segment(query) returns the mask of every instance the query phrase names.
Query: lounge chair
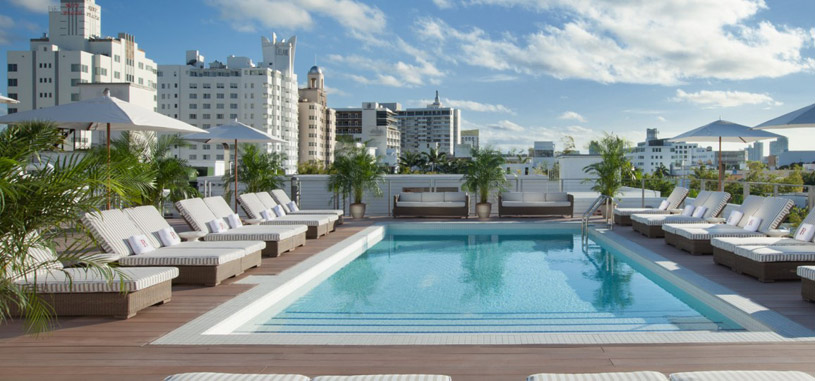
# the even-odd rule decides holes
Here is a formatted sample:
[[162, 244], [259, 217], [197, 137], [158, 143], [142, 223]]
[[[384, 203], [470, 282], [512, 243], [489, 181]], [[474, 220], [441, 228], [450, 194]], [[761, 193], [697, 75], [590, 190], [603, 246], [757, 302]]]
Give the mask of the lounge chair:
[[283, 226], [255, 225], [247, 225], [231, 229], [218, 233], [213, 232], [208, 224], [212, 221], [224, 218], [215, 215], [203, 200], [199, 198], [180, 200], [175, 204], [181, 215], [193, 230], [199, 233], [204, 241], [262, 241], [266, 242], [266, 248], [262, 251], [262, 255], [275, 257], [305, 244], [307, 229], [306, 225], [287, 225]]
[[715, 263], [728, 267], [733, 268], [736, 258], [736, 248], [740, 246], [750, 246], [754, 247], [767, 246], [783, 246], [812, 245], [815, 237], [805, 241], [797, 238], [801, 229], [807, 229], [812, 227], [806, 225], [815, 225], [815, 210], [811, 210], [793, 234], [792, 237], [780, 236], [738, 237], [716, 237], [711, 240], [711, 245], [713, 248], [713, 258]]
[[121, 266], [132, 267], [154, 267], [171, 266], [179, 268], [179, 275], [172, 282], [176, 284], [202, 284], [208, 286], [216, 286], [226, 279], [243, 273], [244, 257], [256, 255], [241, 248], [177, 248], [173, 246], [152, 246], [154, 250], [136, 255], [132, 246], [128, 242], [129, 238], [143, 235], [149, 242], [152, 237], [152, 232], [142, 230], [121, 210], [114, 209], [99, 212], [87, 213], [82, 217], [83, 223], [91, 232], [105, 253], [100, 255], [111, 261], [117, 261]]
[[623, 226], [628, 226], [632, 225], [631, 215], [636, 214], [660, 214], [658, 215], [676, 214], [681, 212], [680, 206], [686, 198], [689, 192], [688, 188], [680, 187], [675, 187], [669, 196], [663, 201], [663, 205], [653, 208], [614, 208], [614, 220], [615, 224]]
[[725, 192], [708, 192], [704, 193], [700, 192], [699, 196], [690, 207], [686, 206], [684, 210], [692, 209], [695, 213], [704, 208], [704, 213], [700, 216], [682, 214], [678, 215], [638, 214], [631, 215], [633, 229], [650, 238], [657, 238], [664, 237], [663, 226], [667, 224], [685, 224], [704, 223], [709, 220], [717, 218], [721, 214], [730, 198], [730, 194]]
[[[173, 248], [195, 250], [215, 248], [220, 249], [239, 249], [244, 251], [246, 255], [242, 258], [241, 267], [244, 271], [254, 267], [260, 267], [262, 261], [261, 256], [262, 251], [267, 247], [265, 241], [200, 241], [196, 240], [183, 242], [172, 246]], [[160, 231], [171, 227], [154, 206], [140, 206], [138, 207], [124, 209], [125, 214], [144, 232], [150, 233], [147, 237], [155, 248], [162, 246], [160, 235]], [[185, 236], [184, 232], [179, 235]]]
[[281, 205], [286, 213], [294, 215], [327, 214], [333, 214], [338, 217], [337, 224], [342, 224], [343, 222], [344, 211], [341, 209], [304, 209], [292, 210], [291, 205], [293, 202], [285, 192], [281, 189], [276, 189], [269, 192], [276, 202]]
[[67, 268], [63, 266], [56, 254], [50, 248], [40, 247], [31, 247], [29, 251], [32, 267], [38, 269], [32, 273], [20, 275], [12, 278], [15, 283], [22, 286], [36, 287], [39, 297], [52, 308], [54, 314], [59, 317], [66, 316], [109, 316], [126, 319], [135, 315], [139, 311], [150, 306], [169, 302], [171, 298], [171, 281], [179, 275], [178, 269], [173, 267], [130, 268], [118, 267], [109, 280], [99, 269], [89, 267]]
[[708, 371], [686, 372], [674, 373], [670, 375], [670, 381], [815, 381], [815, 377], [809, 375], [805, 373], [796, 371], [737, 371], [730, 370], [726, 371]]
[[323, 215], [307, 215], [275, 217], [270, 220], [264, 219], [262, 211], [268, 211], [277, 204], [269, 198], [274, 205], [267, 207], [268, 199], [265, 204], [256, 193], [247, 193], [239, 196], [239, 203], [250, 219], [248, 221], [262, 225], [303, 225], [307, 226], [307, 232], [306, 237], [309, 239], [316, 239], [326, 234], [330, 231], [334, 229], [334, 224], [337, 220], [337, 216]]
[[203, 372], [194, 372], [192, 373], [184, 373], [171, 375], [165, 378], [164, 381], [311, 381], [309, 377], [297, 374], [243, 374], [225, 373]]
[[619, 372], [597, 373], [572, 374], [554, 373], [543, 373], [531, 375], [527, 377], [526, 381], [668, 381], [667, 377], [661, 373], [650, 371], [639, 371], [637, 372]]
[[276, 201], [269, 192], [256, 192], [255, 195], [267, 209], [272, 209], [278, 206], [280, 206], [283, 212], [284, 216], [275, 218], [278, 219], [296, 221], [306, 221], [318, 219], [327, 219], [331, 222], [328, 227], [328, 231], [334, 231], [337, 224], [338, 224], [339, 218], [335, 212], [331, 212], [326, 214], [303, 214], [291, 215], [286, 211], [285, 207]]
[[756, 231], [747, 230], [747, 223], [750, 219], [745, 220], [747, 213], [742, 217], [739, 225], [720, 224], [711, 226], [697, 225], [674, 225], [668, 224], [664, 226], [666, 243], [694, 255], [713, 254], [711, 239], [719, 237], [749, 237], [778, 236], [787, 234], [789, 232], [776, 230], [788, 215], [794, 203], [789, 199], [777, 197], [771, 197], [763, 199], [760, 207], [750, 216], [761, 219]]
[[330, 375], [326, 376], [318, 376], [313, 379], [313, 381], [452, 381], [451, 377], [443, 375], [411, 374], [375, 374], [373, 375], [362, 375], [340, 376], [334, 376]]
[[806, 301], [815, 302], [815, 266], [799, 266], [797, 269], [797, 275], [801, 278], [802, 282], [801, 291], [802, 298]]

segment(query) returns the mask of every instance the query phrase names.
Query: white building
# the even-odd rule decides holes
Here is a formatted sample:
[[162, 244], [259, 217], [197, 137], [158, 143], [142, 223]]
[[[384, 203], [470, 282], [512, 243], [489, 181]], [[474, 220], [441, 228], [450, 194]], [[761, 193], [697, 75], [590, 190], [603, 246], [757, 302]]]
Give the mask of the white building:
[[311, 161], [322, 163], [327, 166], [333, 163], [336, 138], [336, 111], [327, 107], [327, 96], [324, 84], [324, 76], [321, 69], [317, 66], [313, 66], [309, 71], [307, 77], [307, 87], [299, 89], [299, 163], [306, 163]]
[[[8, 113], [54, 106], [80, 100], [80, 83], [108, 83], [127, 84], [140, 89], [140, 106], [156, 109], [156, 66], [138, 46], [133, 36], [121, 33], [115, 38], [101, 36], [101, 7], [92, 0], [61, 0], [58, 6], [52, 6], [49, 10], [49, 32], [42, 37], [30, 40], [30, 51], [7, 51], [8, 96], [21, 102], [8, 108]], [[80, 132], [80, 136], [70, 138], [87, 142], [91, 135], [87, 132]]]
[[[158, 72], [158, 111], [201, 128], [206, 129], [236, 120], [288, 142], [281, 144], [264, 144], [268, 152], [283, 152], [287, 158], [284, 164], [285, 173], [294, 173], [297, 169], [299, 136], [298, 115], [298, 92], [297, 75], [293, 72], [296, 38], [278, 41], [274, 34], [272, 40], [262, 37], [263, 62], [256, 65], [250, 58], [230, 56], [225, 64], [215, 60], [206, 67], [204, 63], [205, 58], [195, 50], [187, 51], [185, 65], [160, 65]], [[224, 162], [223, 146], [208, 144], [193, 144], [188, 148], [180, 149], [178, 155], [187, 160], [204, 175], [223, 175]]]
[[543, 167], [549, 169], [553, 168], [555, 161], [556, 163], [555, 152], [555, 144], [551, 141], [534, 141], [531, 153], [532, 164], [534, 168]]
[[[397, 165], [401, 152], [401, 144], [400, 131], [396, 111], [376, 102], [363, 102], [361, 108], [336, 108], [336, 136], [350, 136], [355, 142], [364, 143], [376, 150], [376, 155], [381, 157], [383, 162], [391, 167]], [[399, 104], [390, 104], [394, 107]]]
[[424, 108], [410, 108], [402, 111], [396, 102], [384, 105], [397, 112], [401, 136], [401, 147], [403, 151], [418, 152], [427, 152], [431, 149], [436, 149], [449, 155], [454, 155], [456, 145], [461, 143], [460, 117], [460, 110], [450, 107], [442, 107], [438, 92], [436, 90], [435, 101]]
[[708, 165], [714, 165], [716, 160], [710, 147], [704, 148], [695, 143], [679, 142], [671, 142], [666, 139], [658, 139], [658, 129], [647, 129], [646, 142], [641, 142], [626, 155], [635, 167], [639, 169], [644, 173], [652, 173], [658, 169], [663, 167], [675, 175], [685, 175], [701, 164]]
[[473, 148], [479, 148], [479, 129], [473, 129], [471, 130], [465, 130], [461, 131], [461, 144], [469, 144]]

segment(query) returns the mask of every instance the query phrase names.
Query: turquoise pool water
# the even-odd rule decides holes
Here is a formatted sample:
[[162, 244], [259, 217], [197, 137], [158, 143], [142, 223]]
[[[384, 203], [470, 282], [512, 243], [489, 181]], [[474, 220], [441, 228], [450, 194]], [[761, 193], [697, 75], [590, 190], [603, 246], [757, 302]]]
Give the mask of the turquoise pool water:
[[582, 245], [579, 231], [558, 229], [523, 228], [494, 232], [447, 229], [443, 231], [390, 227], [382, 240], [278, 313], [262, 314], [238, 331], [248, 333], [282, 333], [371, 334], [498, 333], [696, 331], [743, 330], [740, 326], [654, 275], [643, 270], [622, 254], [590, 240], [588, 245]]

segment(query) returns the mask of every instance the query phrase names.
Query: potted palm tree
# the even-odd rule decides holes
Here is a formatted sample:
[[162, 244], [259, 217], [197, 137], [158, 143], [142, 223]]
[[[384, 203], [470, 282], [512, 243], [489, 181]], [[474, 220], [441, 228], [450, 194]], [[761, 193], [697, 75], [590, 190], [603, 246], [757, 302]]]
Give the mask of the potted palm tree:
[[336, 157], [333, 167], [333, 173], [329, 176], [328, 189], [333, 192], [340, 194], [344, 198], [351, 194], [353, 202], [350, 206], [350, 211], [353, 218], [359, 219], [364, 217], [366, 206], [362, 201], [363, 196], [366, 191], [377, 197], [382, 197], [382, 191], [380, 185], [384, 171], [378, 157], [369, 154], [366, 147], [351, 147]]
[[635, 178], [635, 170], [629, 159], [625, 155], [628, 149], [628, 143], [623, 139], [612, 134], [607, 134], [599, 141], [592, 141], [590, 144], [594, 151], [599, 152], [602, 161], [588, 165], [583, 169], [585, 173], [593, 176], [594, 178], [584, 180], [584, 182], [593, 182], [592, 190], [597, 192], [612, 199], [612, 202], [605, 209], [601, 209], [604, 216], [608, 216], [611, 212], [614, 206], [613, 198], [620, 194], [620, 190], [624, 185], [625, 182]]
[[490, 193], [496, 190], [504, 191], [507, 180], [500, 166], [505, 162], [503, 156], [497, 151], [490, 148], [473, 149], [472, 154], [472, 160], [468, 163], [464, 169], [463, 183], [462, 188], [467, 191], [475, 193], [479, 199], [476, 205], [476, 213], [479, 219], [484, 219], [489, 218], [491, 210], [491, 203], [488, 202]]

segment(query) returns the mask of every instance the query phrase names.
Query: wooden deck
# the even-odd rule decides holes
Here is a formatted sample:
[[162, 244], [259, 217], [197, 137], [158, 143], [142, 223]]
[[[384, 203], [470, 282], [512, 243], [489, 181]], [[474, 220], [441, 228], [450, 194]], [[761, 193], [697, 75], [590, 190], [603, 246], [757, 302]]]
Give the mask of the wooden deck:
[[[60, 320], [60, 328], [44, 336], [35, 338], [21, 334], [21, 325], [17, 322], [0, 327], [0, 379], [48, 380], [65, 379], [85, 380], [108, 379], [129, 380], [160, 379], [169, 374], [192, 371], [210, 371], [252, 373], [298, 373], [310, 376], [330, 374], [435, 373], [451, 375], [454, 380], [523, 380], [526, 375], [541, 372], [568, 372], [573, 373], [642, 370], [653, 370], [667, 373], [687, 370], [743, 369], [799, 370], [815, 374], [815, 343], [773, 344], [540, 346], [181, 346], [151, 346], [152, 341], [251, 287], [234, 284], [232, 279], [217, 287], [173, 287], [173, 299], [169, 304], [148, 308], [127, 321], [97, 318], [66, 318]], [[763, 284], [715, 265], [709, 257], [692, 257], [667, 246], [660, 240], [648, 240], [633, 233], [630, 228], [620, 228], [616, 232], [736, 291], [774, 309], [809, 328], [815, 328], [815, 305], [801, 301], [798, 282]], [[261, 267], [245, 274], [275, 274], [368, 226], [373, 221], [354, 222], [350, 218], [337, 231], [322, 239], [308, 241], [307, 245], [279, 258], [265, 258]]]

